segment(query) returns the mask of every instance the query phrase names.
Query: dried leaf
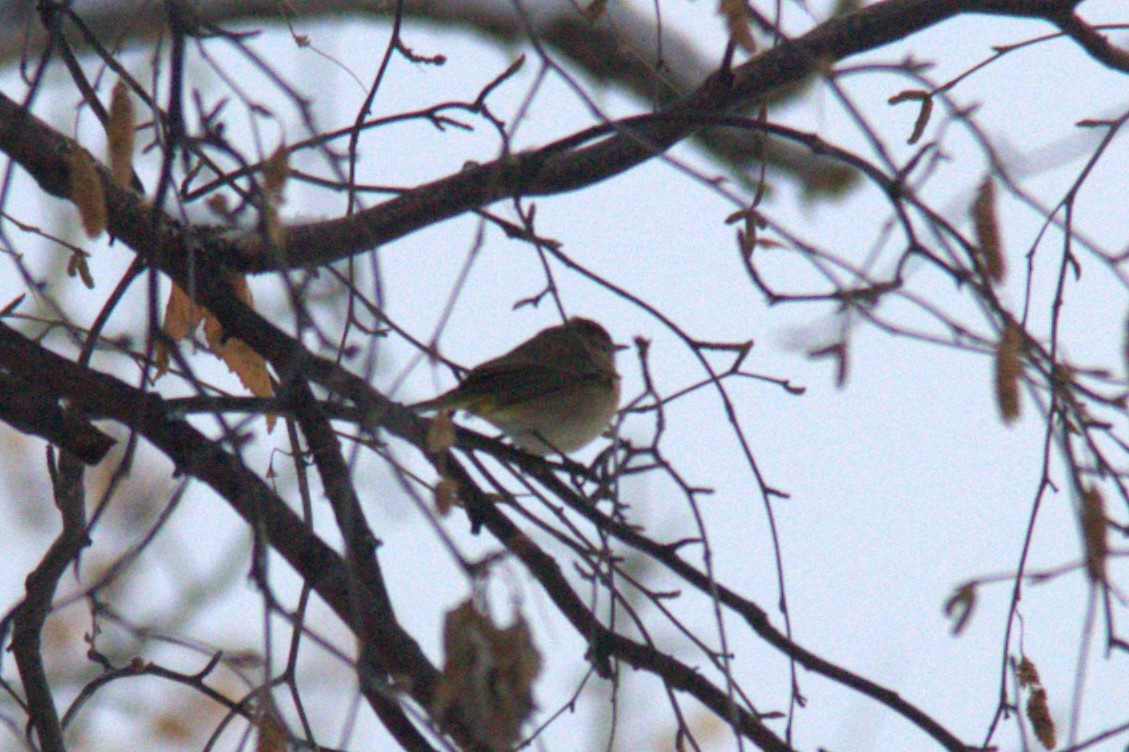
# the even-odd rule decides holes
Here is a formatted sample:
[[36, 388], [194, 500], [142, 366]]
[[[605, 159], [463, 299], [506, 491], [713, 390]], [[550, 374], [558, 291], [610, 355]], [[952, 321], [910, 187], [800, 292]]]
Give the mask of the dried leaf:
[[732, 40], [746, 52], [750, 55], [756, 53], [756, 43], [751, 30], [751, 21], [745, 0], [720, 0], [719, 7], [719, 12], [725, 17], [727, 29]]
[[[220, 323], [210, 312], [204, 309], [204, 326], [205, 338], [210, 350], [221, 359], [251, 393], [258, 397], [270, 397], [274, 395], [273, 386], [264, 358], [242, 341], [236, 338], [226, 336]], [[254, 306], [253, 296], [245, 277], [241, 275], [233, 275], [231, 281], [236, 297], [250, 307]], [[275, 415], [267, 414], [267, 430], [273, 430]]]
[[930, 93], [924, 90], [904, 90], [888, 98], [888, 104], [895, 105], [910, 101], [922, 101], [931, 98]]
[[730, 215], [725, 220], [728, 225], [737, 222], [743, 222], [744, 228], [738, 230], [738, 244], [746, 260], [751, 254], [758, 242], [759, 230], [767, 226], [767, 222], [756, 209], [750, 206], [749, 208], [737, 211]]
[[533, 683], [541, 671], [542, 663], [540, 654], [533, 643], [532, 635], [524, 618], [519, 616], [513, 625], [499, 633], [497, 644], [498, 651], [504, 659], [502, 663], [508, 678], [517, 692], [531, 695]]
[[179, 341], [191, 334], [203, 319], [203, 312], [176, 283], [172, 284], [165, 311], [162, 329], [173, 341]]
[[1003, 421], [1007, 424], [1014, 422], [1020, 415], [1020, 398], [1019, 385], [1022, 368], [1021, 359], [1022, 340], [1018, 325], [1008, 317], [996, 350], [996, 392], [997, 402]]
[[[227, 338], [218, 349], [213, 351], [239, 379], [243, 386], [255, 396], [267, 398], [274, 395], [273, 384], [264, 358], [244, 342], [236, 338]], [[268, 432], [272, 431], [278, 417], [272, 413], [266, 413], [265, 417]], [[213, 319], [208, 313], [205, 320]]]
[[75, 250], [68, 260], [67, 269], [67, 273], [69, 277], [79, 276], [88, 289], [93, 289], [94, 285], [94, 281], [87, 261], [89, 254], [79, 250]]
[[452, 420], [450, 411], [440, 411], [432, 420], [428, 428], [427, 441], [428, 451], [437, 454], [443, 453], [453, 446], [456, 438], [454, 424]]
[[436, 508], [441, 517], [446, 517], [453, 507], [462, 505], [458, 493], [458, 483], [452, 478], [444, 477], [439, 480], [434, 489], [434, 495]]
[[[193, 302], [185, 292], [174, 282], [171, 287], [165, 309], [162, 330], [173, 342], [182, 340], [190, 335], [203, 319], [203, 310]], [[156, 369], [154, 381], [169, 372], [170, 352], [168, 344], [162, 339], [156, 338], [154, 344], [154, 362]]]
[[907, 139], [907, 143], [914, 144], [921, 138], [931, 116], [933, 105], [933, 97], [929, 92], [922, 90], [903, 90], [889, 99], [887, 104], [894, 105], [909, 101], [917, 101], [921, 103], [919, 112], [911, 136]]
[[103, 187], [93, 161], [85, 150], [77, 144], [72, 142], [69, 157], [71, 198], [78, 209], [85, 232], [89, 238], [95, 238], [105, 230], [107, 223], [107, 211]]
[[1020, 661], [1016, 667], [1017, 680], [1021, 688], [1024, 688], [1041, 685], [1041, 680], [1035, 664], [1026, 656], [1022, 656]]
[[533, 644], [527, 624], [520, 615], [511, 627], [500, 630], [468, 600], [446, 614], [444, 626], [445, 663], [435, 691], [432, 711], [441, 725], [456, 722], [473, 733], [477, 739], [494, 752], [509, 751], [520, 737], [520, 729], [535, 707], [532, 695], [532, 685], [541, 668], [541, 656]]
[[[243, 342], [235, 338], [225, 337], [222, 325], [210, 312], [194, 303], [182, 289], [174, 283], [166, 307], [163, 330], [174, 342], [184, 339], [203, 322], [206, 342], [209, 350], [223, 361], [253, 395], [260, 397], [270, 397], [274, 394], [272, 382], [264, 359]], [[246, 279], [240, 275], [231, 279], [236, 296], [246, 304], [253, 307], [253, 297]], [[159, 341], [156, 350], [157, 377], [168, 371], [168, 351]], [[268, 430], [273, 428], [275, 416], [267, 415]]]
[[1108, 557], [1107, 521], [1103, 496], [1099, 488], [1091, 486], [1083, 491], [1081, 498], [1081, 520], [1087, 572], [1091, 580], [1096, 583], [1106, 583], [1106, 565]]
[[[168, 292], [168, 300], [165, 306], [165, 322], [161, 327], [171, 340], [178, 343], [194, 331], [203, 319], [204, 315], [203, 308], [195, 304], [186, 292], [174, 281], [173, 286]], [[158, 376], [163, 375], [166, 371], [159, 371]]]
[[163, 339], [159, 338], [155, 338], [154, 343], [154, 364], [157, 372], [153, 375], [152, 380], [154, 382], [168, 372], [170, 365], [171, 352], [169, 347]]
[[233, 221], [234, 219], [229, 204], [227, 196], [221, 193], [211, 194], [205, 201], [205, 204], [212, 213], [221, 218], [227, 221]]
[[136, 128], [133, 106], [125, 83], [119, 80], [113, 89], [107, 125], [108, 153], [111, 174], [115, 183], [123, 188], [129, 186], [133, 172], [133, 164], [134, 140]]
[[1006, 262], [1001, 248], [999, 226], [996, 210], [994, 181], [989, 177], [981, 184], [972, 211], [977, 238], [978, 247], [984, 275], [994, 283], [1002, 282], [1006, 274]]
[[264, 358], [242, 341], [235, 338], [228, 338], [217, 354], [250, 392], [257, 397], [273, 397], [273, 385]]
[[277, 246], [281, 239], [281, 227], [278, 210], [284, 201], [284, 191], [287, 180], [290, 174], [288, 163], [289, 149], [281, 144], [270, 157], [264, 162], [263, 167], [265, 201], [265, 215], [267, 232], [272, 242]]
[[1047, 750], [1052, 749], [1056, 743], [1056, 732], [1054, 723], [1050, 713], [1046, 690], [1043, 686], [1036, 665], [1024, 654], [1017, 663], [1012, 659], [1019, 690], [1028, 690], [1028, 700], [1026, 706], [1026, 714], [1038, 739]]
[[288, 163], [289, 149], [284, 145], [280, 145], [263, 164], [264, 188], [269, 199], [274, 203], [281, 203], [286, 183], [290, 174]]
[[268, 703], [266, 708], [259, 715], [255, 723], [258, 733], [256, 752], [286, 752], [287, 748], [288, 731], [273, 704]]
[[1054, 748], [1057, 742], [1057, 736], [1054, 722], [1049, 710], [1046, 691], [1041, 685], [1031, 690], [1026, 707], [1026, 712], [1036, 737], [1045, 748], [1049, 750]]
[[954, 621], [951, 630], [953, 635], [958, 636], [962, 633], [969, 623], [977, 602], [977, 591], [974, 583], [966, 583], [958, 588], [956, 592], [946, 601], [944, 608], [944, 614]]

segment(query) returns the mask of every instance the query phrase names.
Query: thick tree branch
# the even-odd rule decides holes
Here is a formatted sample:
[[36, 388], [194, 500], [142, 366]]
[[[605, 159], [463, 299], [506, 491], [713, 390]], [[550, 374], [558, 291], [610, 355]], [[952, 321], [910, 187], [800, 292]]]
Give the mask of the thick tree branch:
[[87, 464], [98, 464], [115, 443], [114, 439], [97, 429], [88, 421], [60, 405], [56, 396], [42, 390], [41, 385], [24, 381], [8, 373], [0, 373], [0, 420], [9, 424], [20, 431], [41, 437], [70, 453]]
[[[405, 0], [402, 13], [413, 25], [405, 32], [410, 44], [412, 30], [421, 27], [458, 30], [508, 47], [525, 35], [527, 23], [541, 44], [596, 80], [627, 91], [648, 105], [662, 105], [679, 98], [699, 84], [716, 64], [720, 51], [711, 59], [671, 27], [658, 28], [654, 16], [624, 3], [610, 3], [596, 23], [566, 4], [556, 9], [546, 7], [523, 19], [515, 4], [492, 2], [436, 2], [432, 0]], [[753, 133], [706, 129], [695, 136], [705, 148], [723, 162], [740, 167], [764, 160], [802, 181], [809, 192], [840, 190], [851, 178], [849, 171], [789, 145]], [[163, 6], [134, 0], [118, 0], [74, 10], [60, 29], [74, 50], [92, 50], [113, 65], [110, 49], [131, 42], [147, 42], [164, 32], [167, 21]], [[258, 0], [215, 0], [197, 8], [204, 21], [219, 26], [243, 24], [299, 26], [304, 21], [347, 17], [383, 21], [389, 18], [389, 4], [367, 0], [296, 0], [285, 5], [286, 18], [279, 18], [279, 6]], [[31, 14], [9, 20], [0, 15], [0, 60], [8, 61], [44, 46], [47, 34]], [[10, 15], [21, 16], [18, 4]]]
[[[425, 707], [430, 707], [437, 673], [413, 640], [397, 623], [376, 570], [367, 568], [368, 562], [346, 563], [314, 534], [256, 474], [178, 417], [159, 396], [138, 391], [109, 376], [84, 368], [46, 350], [0, 322], [0, 365], [34, 376], [84, 409], [115, 419], [138, 432], [179, 465], [177, 469], [203, 481], [223, 497], [254, 529], [262, 531], [270, 545], [310, 584], [344, 622], [352, 626], [373, 656], [381, 678], [409, 677], [410, 693]], [[679, 661], [605, 629], [580, 600], [553, 561], [506, 519], [464, 473], [459, 481], [470, 500], [471, 513], [541, 578], [548, 592], [581, 634], [594, 641], [592, 659], [598, 663], [611, 655], [659, 675], [673, 687], [688, 692], [724, 717], [736, 712], [742, 732], [763, 749], [787, 752], [790, 748], [749, 712], [730, 707], [725, 693]], [[313, 435], [319, 436], [319, 428], [308, 413], [317, 408], [309, 403], [296, 411], [311, 421]], [[477, 748], [471, 735], [461, 735], [468, 750]], [[389, 685], [382, 691], [370, 688], [384, 704]], [[318, 463], [336, 463], [333, 457], [322, 457]], [[419, 749], [418, 743], [404, 743], [410, 749]]]
[[77, 458], [64, 454], [56, 467], [52, 449], [48, 457], [56, 506], [62, 519], [62, 529], [36, 568], [29, 573], [25, 585], [25, 598], [13, 612], [11, 646], [24, 688], [31, 726], [36, 734], [37, 748], [46, 752], [65, 752], [66, 747], [63, 732], [44, 665], [42, 651], [42, 632], [59, 582], [69, 566], [76, 562], [83, 548], [89, 545], [86, 527], [84, 476], [82, 467]]
[[[72, 365], [70, 372], [30, 342], [40, 361], [22, 350], [10, 328], [0, 328], [0, 361], [40, 369], [52, 403], [63, 396], [135, 428], [192, 474], [216, 488], [256, 530], [266, 529], [267, 538], [361, 637], [376, 679], [364, 686], [374, 707], [405, 747], [427, 751], [430, 746], [390, 696], [391, 677], [410, 676], [412, 697], [428, 708], [436, 671], [396, 621], [374, 554], [375, 539], [365, 524], [336, 436], [309, 386], [312, 382], [354, 401], [370, 429], [380, 425], [422, 447], [422, 423], [340, 366], [312, 355], [300, 342], [241, 303], [232, 292], [227, 273], [323, 264], [365, 251], [441, 221], [507, 198], [557, 194], [592, 185], [649, 160], [702, 128], [703, 122], [749, 106], [780, 88], [806, 79], [827, 65], [896, 40], [961, 13], [993, 13], [1044, 19], [1070, 36], [1093, 57], [1111, 68], [1127, 69], [1125, 54], [1075, 17], [1071, 4], [1049, 0], [890, 0], [824, 24], [796, 40], [784, 42], [735, 69], [712, 76], [699, 89], [665, 109], [660, 117], [615, 124], [613, 134], [571, 139], [484, 165], [475, 165], [348, 218], [286, 228], [280, 250], [260, 235], [184, 226], [140, 196], [115, 186], [102, 170], [111, 232], [149, 265], [167, 274], [218, 317], [227, 335], [237, 337], [270, 360], [283, 382], [283, 399], [301, 421], [348, 547], [344, 561], [308, 530], [262, 482], [235, 458], [182, 421], [160, 400]], [[766, 750], [789, 748], [751, 712], [734, 708], [725, 693], [682, 663], [606, 629], [575, 594], [555, 562], [531, 542], [465, 476], [459, 479], [472, 498], [471, 512], [528, 567], [576, 629], [592, 642], [594, 663], [613, 655], [665, 678], [669, 685], [693, 695]], [[802, 664], [881, 701], [917, 723], [950, 750], [962, 748], [955, 737], [897, 695], [804, 651], [774, 629], [760, 608], [710, 581], [675, 554], [644, 540], [639, 545], [679, 575], [743, 615], [759, 635]], [[0, 95], [0, 146], [50, 193], [69, 200], [69, 154], [77, 145]], [[631, 531], [592, 516], [592, 523], [629, 541]], [[44, 715], [44, 748], [62, 748], [50, 736], [57, 722]], [[26, 628], [21, 633], [24, 656], [38, 652]], [[24, 684], [41, 688], [30, 665]], [[18, 351], [31, 361], [15, 361]]]
[[[701, 119], [741, 109], [778, 89], [796, 83], [824, 66], [903, 38], [960, 13], [992, 13], [1044, 19], [1061, 26], [1072, 18], [1059, 3], [1042, 0], [889, 0], [827, 22], [795, 40], [785, 41], [729, 72], [711, 77], [696, 91], [666, 108], [658, 119], [620, 130], [617, 134], [587, 146], [553, 145], [468, 168], [417, 188], [352, 216], [286, 228], [280, 249], [269, 246], [258, 232], [240, 236], [196, 228], [188, 235], [172, 219], [154, 210], [142, 211], [142, 198], [108, 186], [110, 231], [180, 282], [186, 277], [173, 271], [192, 255], [207, 268], [209, 258], [235, 272], [257, 272], [324, 264], [361, 253], [420, 229], [507, 198], [551, 195], [571, 191], [603, 181], [658, 155], [701, 128]], [[22, 165], [50, 194], [69, 199], [69, 141], [4, 97], [0, 101], [0, 147]]]
[[[114, 378], [86, 369], [50, 352], [0, 322], [0, 366], [35, 379], [79, 406], [118, 421], [139, 433], [177, 464], [177, 470], [199, 479], [214, 490], [296, 570], [347, 625], [360, 628], [358, 635], [386, 683], [362, 682], [362, 689], [386, 724], [405, 748], [417, 752], [428, 752], [432, 749], [397, 705], [386, 677], [400, 677], [423, 706], [428, 708], [438, 672], [386, 607], [387, 598], [359, 587], [348, 566], [250, 469], [175, 414], [160, 396], [135, 389]], [[67, 556], [49, 554], [44, 563], [53, 562], [42, 583], [29, 580], [29, 597], [20, 614], [27, 626], [16, 625], [17, 660], [37, 648], [34, 625], [44, 618], [59, 570], [73, 560], [73, 553]], [[53, 727], [45, 715], [43, 735]], [[73, 546], [73, 529], [66, 541]], [[85, 526], [78, 527], [85, 540]]]
[[[215, 490], [305, 578], [343, 621], [352, 626], [376, 659], [382, 677], [410, 677], [410, 693], [425, 707], [430, 707], [436, 672], [395, 618], [377, 572], [368, 560], [347, 564], [315, 535], [258, 476], [174, 414], [159, 396], [143, 393], [107, 376], [81, 367], [42, 348], [0, 322], [0, 363], [8, 368], [18, 365], [79, 405], [119, 421], [138, 432], [178, 464], [178, 470], [200, 479]], [[503, 516], [466, 474], [460, 474], [460, 484], [468, 496], [472, 514], [479, 519], [542, 580], [551, 597], [594, 647], [592, 658], [597, 663], [613, 656], [660, 676], [673, 687], [688, 692], [725, 718], [736, 712], [742, 732], [763, 749], [785, 752], [791, 749], [750, 712], [730, 707], [726, 694], [696, 672], [671, 657], [607, 630], [579, 599], [554, 562]], [[308, 413], [317, 407], [310, 403], [296, 408], [312, 425], [319, 465], [337, 461], [325, 454], [318, 426]], [[463, 742], [470, 750], [476, 747], [471, 736], [465, 736]]]
[[473, 166], [348, 217], [288, 228], [281, 253], [263, 247], [261, 236], [247, 236], [240, 245], [236, 267], [243, 271], [268, 271], [281, 262], [291, 266], [318, 265], [363, 252], [422, 228], [506, 198], [552, 195], [572, 191], [601, 182], [657, 156], [700, 129], [700, 119], [738, 111], [784, 87], [798, 83], [823, 67], [907, 37], [961, 13], [985, 13], [1044, 19], [1056, 24], [1066, 23], [1062, 4], [1043, 0], [888, 0], [828, 21], [799, 38], [784, 41], [729, 72], [709, 77], [696, 91], [664, 108], [653, 122], [628, 129], [592, 145], [559, 150], [552, 145], [479, 166]]

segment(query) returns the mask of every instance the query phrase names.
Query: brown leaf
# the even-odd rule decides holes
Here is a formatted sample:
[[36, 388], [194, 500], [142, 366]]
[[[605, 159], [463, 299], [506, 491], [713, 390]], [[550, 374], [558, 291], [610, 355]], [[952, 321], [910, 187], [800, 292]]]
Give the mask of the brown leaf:
[[256, 752], [286, 752], [287, 748], [288, 731], [273, 704], [268, 702], [266, 707], [256, 720], [258, 735], [256, 746]]
[[[221, 359], [251, 393], [258, 397], [270, 397], [274, 395], [273, 386], [265, 359], [244, 342], [236, 338], [226, 336], [220, 323], [210, 312], [204, 309], [204, 324], [205, 338], [210, 350]], [[254, 306], [253, 296], [245, 277], [241, 275], [233, 275], [231, 281], [236, 297], [250, 307]], [[274, 414], [267, 414], [268, 431], [273, 429], [275, 418]]]
[[93, 289], [94, 285], [94, 281], [87, 261], [89, 254], [76, 249], [69, 258], [66, 271], [69, 277], [79, 276], [88, 289]]
[[524, 618], [519, 615], [513, 626], [499, 632], [497, 643], [498, 652], [505, 658], [503, 662], [507, 677], [511, 681], [513, 689], [518, 693], [531, 694], [533, 683], [539, 674], [542, 666], [541, 656], [532, 642], [532, 635]]
[[250, 392], [257, 397], [273, 397], [273, 386], [264, 358], [242, 341], [236, 338], [228, 338], [217, 354]]
[[115, 183], [123, 188], [129, 186], [133, 172], [133, 157], [136, 126], [132, 103], [125, 83], [119, 80], [113, 88], [107, 126], [108, 148], [108, 156], [111, 174]]
[[737, 222], [743, 222], [744, 228], [738, 230], [738, 244], [746, 260], [751, 254], [758, 242], [758, 230], [767, 226], [767, 222], [754, 207], [750, 207], [733, 213], [726, 218], [726, 223], [731, 224]]
[[272, 202], [281, 203], [286, 183], [290, 174], [288, 163], [289, 149], [284, 145], [280, 145], [263, 164], [264, 187], [268, 197]]
[[976, 586], [970, 582], [959, 587], [956, 591], [946, 602], [944, 608], [944, 613], [953, 620], [952, 632], [953, 636], [959, 636], [967, 626], [975, 609], [977, 602], [977, 593]]
[[748, 9], [744, 0], [720, 0], [719, 7], [719, 12], [725, 17], [727, 29], [733, 42], [739, 46], [750, 55], [756, 53], [756, 41], [752, 34]]
[[1041, 680], [1035, 664], [1024, 654], [1016, 667], [1016, 672], [1018, 684], [1022, 688], [1041, 685]]
[[907, 139], [907, 143], [914, 144], [921, 138], [931, 116], [933, 105], [933, 97], [929, 92], [922, 90], [904, 90], [889, 98], [888, 104], [894, 105], [909, 101], [917, 101], [921, 103], [918, 115], [911, 136]]
[[105, 230], [107, 223], [107, 211], [103, 187], [93, 161], [85, 150], [76, 143], [72, 142], [69, 156], [70, 170], [70, 184], [71, 198], [78, 209], [84, 229], [88, 237], [95, 238]]
[[1091, 486], [1083, 491], [1081, 498], [1081, 524], [1085, 549], [1085, 557], [1088, 574], [1092, 582], [1099, 583], [1106, 582], [1106, 564], [1108, 557], [1107, 521], [1103, 496], [1098, 488]]
[[157, 372], [153, 375], [152, 380], [154, 382], [168, 372], [170, 365], [170, 359], [171, 355], [169, 347], [163, 339], [155, 338], [154, 343], [154, 364]]
[[994, 181], [988, 176], [980, 186], [972, 211], [977, 238], [978, 247], [984, 275], [994, 283], [1002, 282], [1006, 274], [1006, 262], [1001, 248], [999, 226], [996, 210]]
[[162, 329], [173, 341], [179, 341], [191, 334], [203, 319], [203, 309], [196, 305], [182, 289], [174, 282], [171, 286], [169, 297], [167, 301]]
[[[243, 342], [235, 338], [225, 337], [222, 325], [210, 312], [194, 303], [180, 287], [173, 283], [166, 307], [163, 330], [172, 340], [178, 341], [188, 336], [203, 321], [206, 342], [209, 350], [223, 361], [253, 395], [260, 397], [273, 397], [273, 385], [264, 359]], [[232, 281], [236, 297], [253, 308], [253, 296], [245, 278], [237, 275]], [[158, 340], [156, 351], [157, 377], [168, 371], [168, 351]], [[274, 415], [267, 415], [268, 429], [273, 428]]]
[[439, 723], [445, 725], [455, 722], [472, 732], [479, 741], [495, 752], [509, 751], [520, 736], [521, 727], [535, 707], [532, 695], [532, 685], [541, 668], [541, 656], [533, 644], [528, 626], [520, 615], [511, 627], [500, 630], [468, 600], [447, 613], [444, 624], [445, 663], [435, 691], [432, 710]]
[[[177, 284], [173, 281], [166, 305], [162, 326], [162, 330], [173, 342], [182, 340], [191, 334], [203, 318], [203, 309], [196, 305]], [[164, 340], [157, 338], [154, 343], [154, 362], [156, 369], [154, 381], [168, 372], [170, 359], [170, 349]]]
[[441, 517], [447, 516], [452, 508], [461, 504], [458, 492], [458, 483], [452, 478], [444, 477], [439, 480], [436, 485], [434, 491], [434, 496], [436, 508]]
[[1036, 737], [1045, 748], [1049, 750], [1054, 748], [1057, 742], [1057, 736], [1054, 722], [1049, 710], [1046, 691], [1041, 685], [1031, 689], [1026, 708], [1026, 712]]
[[443, 453], [453, 446], [456, 438], [454, 424], [452, 420], [450, 411], [439, 411], [432, 420], [428, 428], [427, 439], [426, 443], [428, 451], [437, 454]]
[[[256, 397], [270, 398], [274, 395], [273, 384], [264, 358], [241, 340], [231, 337], [223, 341], [218, 350], [212, 348], [214, 354], [218, 356], [239, 379], [245, 388]], [[268, 432], [272, 432], [278, 416], [269, 412], [264, 415]], [[209, 319], [214, 322], [214, 317], [207, 313], [205, 327]]]
[[281, 239], [281, 229], [278, 210], [284, 201], [284, 191], [287, 180], [290, 174], [288, 163], [289, 149], [281, 144], [270, 157], [263, 163], [264, 189], [266, 200], [265, 214], [267, 233], [273, 243], [277, 246]]
[[1019, 386], [1022, 369], [1021, 359], [1022, 339], [1018, 325], [1009, 317], [1006, 322], [996, 350], [996, 392], [997, 402], [1003, 421], [1010, 424], [1019, 417], [1021, 409]]
[[230, 209], [229, 203], [226, 194], [217, 193], [211, 195], [205, 200], [205, 204], [212, 213], [225, 220], [230, 222], [235, 219]]
[[900, 104], [909, 101], [922, 101], [931, 98], [930, 93], [924, 90], [915, 89], [913, 90], [903, 90], [892, 96], [888, 100], [888, 104], [893, 105]]

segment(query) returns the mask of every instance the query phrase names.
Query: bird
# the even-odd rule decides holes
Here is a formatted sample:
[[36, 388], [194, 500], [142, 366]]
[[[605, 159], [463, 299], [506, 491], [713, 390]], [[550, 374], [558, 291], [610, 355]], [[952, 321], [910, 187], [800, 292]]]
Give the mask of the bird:
[[411, 409], [421, 412], [463, 410], [483, 418], [499, 429], [524, 451], [543, 456], [552, 453], [566, 454], [586, 446], [607, 429], [618, 409], [620, 393], [620, 378], [615, 368], [616, 345], [604, 327], [588, 318], [572, 317], [562, 324], [544, 329], [508, 352], [472, 368], [455, 388], [432, 399], [410, 405]]

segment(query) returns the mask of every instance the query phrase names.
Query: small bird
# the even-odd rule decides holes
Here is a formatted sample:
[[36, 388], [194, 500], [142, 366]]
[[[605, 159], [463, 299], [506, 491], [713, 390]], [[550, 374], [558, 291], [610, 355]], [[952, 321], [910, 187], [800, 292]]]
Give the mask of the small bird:
[[519, 448], [534, 454], [567, 453], [586, 446], [607, 428], [618, 409], [620, 380], [614, 364], [616, 347], [607, 331], [597, 322], [573, 316], [564, 324], [545, 329], [505, 354], [483, 363], [469, 371], [457, 387], [435, 398], [409, 406], [417, 411], [465, 410], [487, 420], [510, 437]]

